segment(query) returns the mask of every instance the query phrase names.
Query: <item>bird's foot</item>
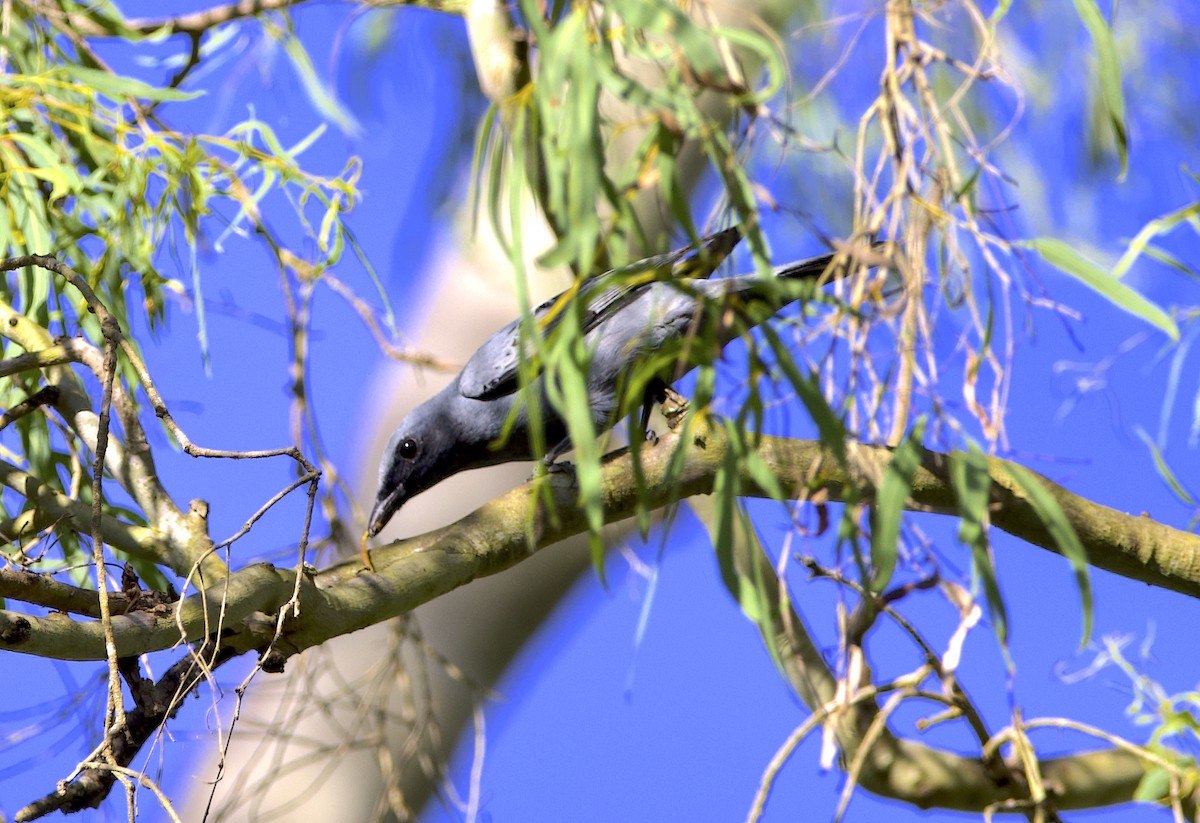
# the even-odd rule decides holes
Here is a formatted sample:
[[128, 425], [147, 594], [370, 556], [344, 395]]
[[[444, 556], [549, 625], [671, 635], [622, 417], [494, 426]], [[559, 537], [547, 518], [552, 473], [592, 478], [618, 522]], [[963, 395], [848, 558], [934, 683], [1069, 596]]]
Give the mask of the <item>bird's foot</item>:
[[575, 468], [573, 463], [569, 461], [557, 461], [544, 465], [546, 474], [564, 473], [574, 476], [575, 472]]
[[536, 463], [533, 473], [530, 475], [529, 480], [553, 474], [568, 474], [573, 481], [575, 476], [575, 468], [572, 462], [561, 460], [550, 462], [543, 461]]
[[645, 432], [645, 441], [649, 443], [653, 446], [657, 446], [660, 439], [656, 432], [648, 428]]
[[661, 403], [661, 410], [668, 423], [668, 427], [672, 430], [676, 429], [688, 411], [689, 406], [688, 399], [668, 387], [665, 391], [665, 398]]

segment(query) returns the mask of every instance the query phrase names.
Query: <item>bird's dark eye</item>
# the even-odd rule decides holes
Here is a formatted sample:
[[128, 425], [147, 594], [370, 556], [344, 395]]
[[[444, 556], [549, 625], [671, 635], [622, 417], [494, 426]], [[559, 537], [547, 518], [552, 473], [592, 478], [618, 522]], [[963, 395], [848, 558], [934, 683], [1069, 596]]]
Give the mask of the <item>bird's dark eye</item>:
[[413, 459], [417, 456], [418, 450], [417, 442], [411, 438], [407, 438], [400, 443], [398, 450], [400, 457], [409, 460]]

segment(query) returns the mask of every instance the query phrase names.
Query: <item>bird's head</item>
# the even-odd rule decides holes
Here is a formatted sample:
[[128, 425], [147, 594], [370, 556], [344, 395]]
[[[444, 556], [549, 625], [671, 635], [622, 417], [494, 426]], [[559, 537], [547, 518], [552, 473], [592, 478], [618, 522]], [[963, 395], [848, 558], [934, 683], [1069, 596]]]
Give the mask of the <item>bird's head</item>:
[[375, 537], [386, 525], [403, 504], [416, 495], [438, 483], [458, 470], [457, 461], [452, 459], [455, 441], [447, 430], [447, 422], [430, 413], [427, 404], [414, 410], [404, 419], [391, 435], [381, 458], [376, 498], [368, 522], [368, 534]]

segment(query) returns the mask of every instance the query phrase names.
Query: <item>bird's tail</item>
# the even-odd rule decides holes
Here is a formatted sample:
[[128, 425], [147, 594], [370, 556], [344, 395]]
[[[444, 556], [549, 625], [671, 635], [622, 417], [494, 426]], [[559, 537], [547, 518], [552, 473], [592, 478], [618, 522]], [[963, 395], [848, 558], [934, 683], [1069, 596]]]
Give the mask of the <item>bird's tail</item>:
[[887, 244], [882, 242], [875, 242], [868, 245], [863, 244], [849, 245], [832, 253], [786, 263], [773, 269], [774, 275], [779, 278], [805, 280], [818, 280], [825, 282], [845, 278], [861, 264], [872, 267], [886, 263], [885, 251]]

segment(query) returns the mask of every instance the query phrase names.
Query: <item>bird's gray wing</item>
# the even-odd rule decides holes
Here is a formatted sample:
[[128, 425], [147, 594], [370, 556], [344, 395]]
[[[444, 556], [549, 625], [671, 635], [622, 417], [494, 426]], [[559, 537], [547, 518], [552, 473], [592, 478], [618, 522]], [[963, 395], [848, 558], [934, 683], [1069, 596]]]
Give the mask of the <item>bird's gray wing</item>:
[[[460, 393], [467, 398], [487, 400], [512, 393], [518, 386], [519, 365], [522, 357], [528, 360], [533, 356], [533, 347], [527, 344], [522, 348], [521, 318], [517, 318], [492, 335], [469, 359], [461, 374], [459, 384]], [[649, 284], [636, 286], [618, 285], [605, 287], [598, 282], [581, 288], [579, 298], [587, 305], [582, 322], [582, 333], [586, 334], [597, 326], [607, 317], [620, 310], [634, 300]], [[559, 303], [569, 298], [565, 292], [544, 302], [532, 311], [535, 327], [540, 327], [543, 336], [549, 335], [560, 322], [567, 308]]]
[[[660, 270], [669, 270], [671, 277], [708, 277], [739, 241], [741, 232], [734, 226], [709, 236], [699, 245], [644, 259], [584, 281], [579, 287], [576, 299], [586, 306], [581, 321], [581, 333], [585, 335], [636, 300], [658, 279]], [[522, 358], [529, 360], [533, 353], [529, 344], [522, 349], [521, 318], [517, 318], [491, 336], [471, 357], [460, 374], [459, 389], [463, 396], [474, 399], [489, 400], [512, 393], [518, 388], [519, 367]], [[564, 302], [569, 299], [569, 291], [561, 293], [539, 305], [531, 312], [535, 325], [544, 337], [554, 330], [568, 309]], [[643, 282], [637, 279], [638, 274], [650, 275]]]

